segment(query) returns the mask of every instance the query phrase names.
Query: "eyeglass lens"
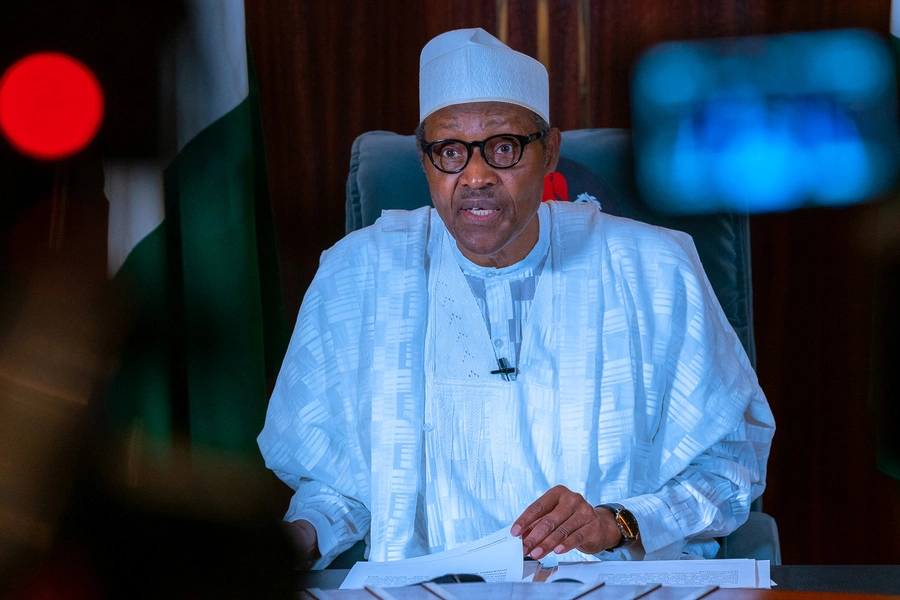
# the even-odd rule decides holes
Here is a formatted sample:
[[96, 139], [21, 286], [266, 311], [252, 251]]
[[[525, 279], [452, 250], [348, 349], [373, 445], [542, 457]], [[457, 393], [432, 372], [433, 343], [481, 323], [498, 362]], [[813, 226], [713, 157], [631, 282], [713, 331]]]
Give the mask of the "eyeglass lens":
[[[519, 159], [522, 152], [522, 145], [517, 138], [506, 135], [498, 135], [486, 139], [481, 145], [484, 159], [490, 166], [504, 168], [514, 165]], [[433, 159], [437, 167], [446, 171], [456, 171], [462, 169], [466, 164], [469, 158], [467, 144], [457, 140], [447, 140], [433, 146], [431, 150]]]

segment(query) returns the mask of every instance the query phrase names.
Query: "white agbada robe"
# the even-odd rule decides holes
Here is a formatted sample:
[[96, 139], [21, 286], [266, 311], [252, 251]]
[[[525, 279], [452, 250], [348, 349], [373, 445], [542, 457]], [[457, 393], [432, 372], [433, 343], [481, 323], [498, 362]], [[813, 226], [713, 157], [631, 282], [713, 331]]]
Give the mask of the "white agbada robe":
[[453, 254], [454, 243], [434, 210], [387, 211], [375, 225], [351, 234], [327, 252], [305, 298], [259, 440], [267, 465], [296, 490], [285, 520], [307, 519], [316, 527], [322, 558], [314, 567], [320, 568], [365, 535], [371, 560], [391, 560], [450, 548], [510, 524], [523, 509], [554, 485], [563, 484], [593, 503], [621, 502], [635, 514], [641, 527], [641, 546], [591, 557], [677, 558], [687, 553], [711, 556], [718, 548], [712, 538], [729, 533], [745, 520], [751, 500], [762, 493], [774, 421], [740, 343], [717, 303], [688, 235], [601, 214], [591, 205], [549, 203], [550, 248], [523, 331], [517, 378], [509, 383], [492, 374], [497, 356], [478, 306]]

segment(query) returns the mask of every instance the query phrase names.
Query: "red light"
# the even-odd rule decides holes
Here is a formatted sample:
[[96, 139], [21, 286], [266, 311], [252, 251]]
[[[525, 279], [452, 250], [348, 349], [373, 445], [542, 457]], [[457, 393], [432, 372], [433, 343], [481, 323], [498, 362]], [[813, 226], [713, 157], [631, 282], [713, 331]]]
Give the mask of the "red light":
[[50, 160], [62, 158], [80, 151], [93, 139], [102, 121], [104, 106], [102, 89], [93, 73], [84, 64], [65, 54], [54, 52], [43, 52], [27, 56], [11, 66], [0, 80], [0, 130], [13, 146], [22, 153], [39, 159]]

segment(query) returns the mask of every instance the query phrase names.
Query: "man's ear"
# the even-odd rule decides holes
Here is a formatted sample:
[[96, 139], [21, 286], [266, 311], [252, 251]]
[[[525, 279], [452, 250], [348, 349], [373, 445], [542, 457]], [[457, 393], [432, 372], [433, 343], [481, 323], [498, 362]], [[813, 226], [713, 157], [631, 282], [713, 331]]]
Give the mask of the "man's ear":
[[548, 138], [544, 146], [545, 160], [545, 174], [553, 173], [556, 170], [560, 155], [561, 136], [560, 129], [553, 127], [550, 131]]

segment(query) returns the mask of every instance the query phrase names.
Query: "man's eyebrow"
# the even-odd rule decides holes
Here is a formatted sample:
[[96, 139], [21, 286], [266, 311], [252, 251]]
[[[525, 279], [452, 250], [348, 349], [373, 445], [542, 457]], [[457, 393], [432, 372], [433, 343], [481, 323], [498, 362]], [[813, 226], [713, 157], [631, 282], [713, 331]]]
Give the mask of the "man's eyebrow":
[[437, 128], [448, 129], [459, 129], [461, 126], [459, 119], [455, 118], [451, 118], [449, 119], [443, 120], [437, 123]]
[[511, 121], [507, 118], [500, 117], [496, 117], [483, 123], [484, 127], [482, 127], [483, 129], [489, 126], [505, 125]]
[[[460, 118], [452, 117], [437, 123], [438, 128], [456, 130], [461, 129], [462, 126]], [[509, 119], [497, 116], [482, 123], [482, 130], [488, 128], [486, 127], [503, 125], [508, 123]]]

